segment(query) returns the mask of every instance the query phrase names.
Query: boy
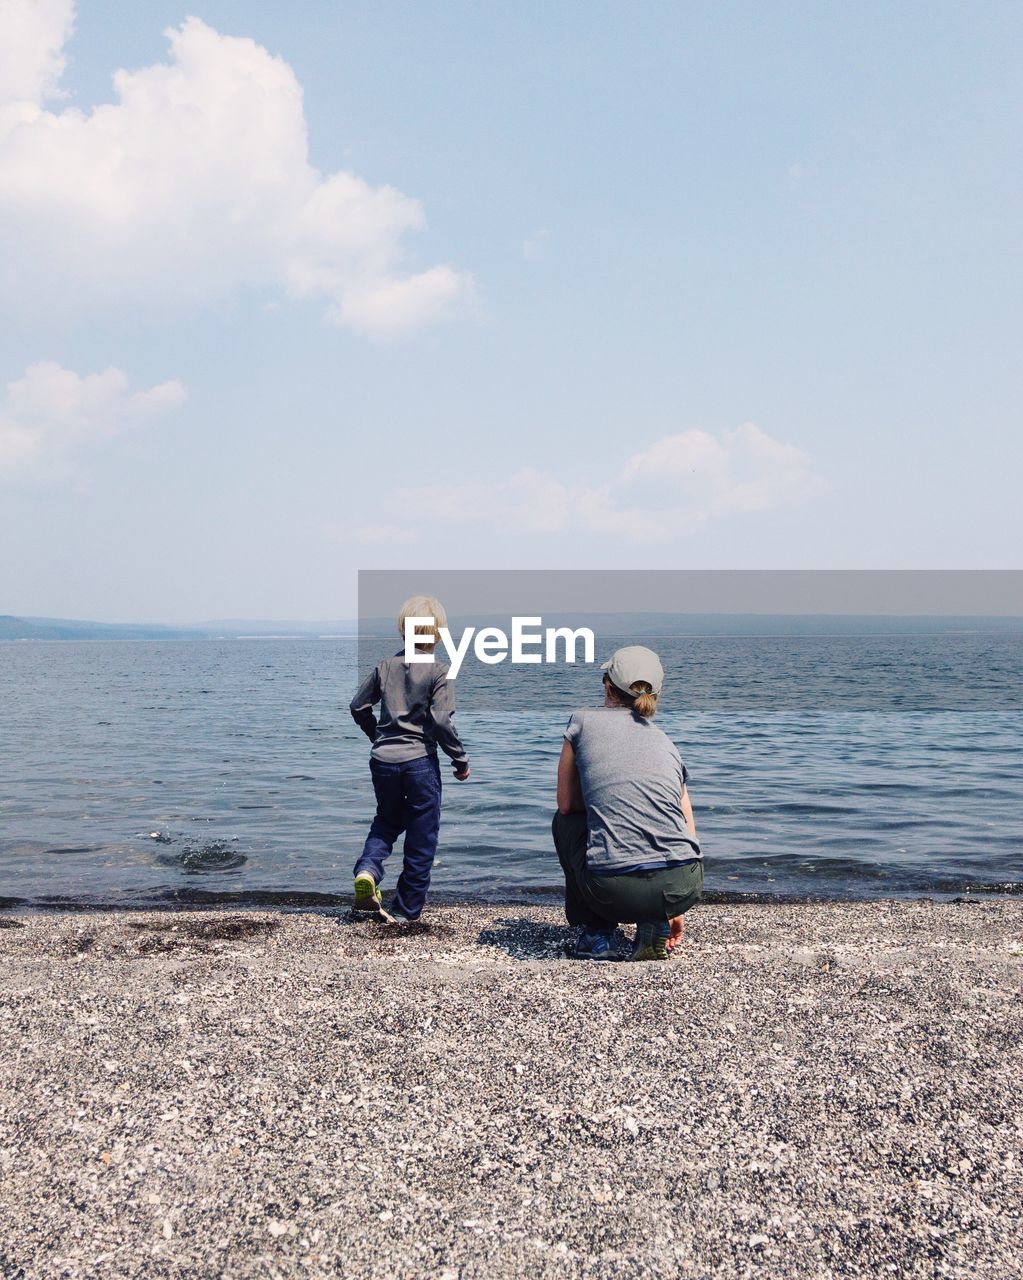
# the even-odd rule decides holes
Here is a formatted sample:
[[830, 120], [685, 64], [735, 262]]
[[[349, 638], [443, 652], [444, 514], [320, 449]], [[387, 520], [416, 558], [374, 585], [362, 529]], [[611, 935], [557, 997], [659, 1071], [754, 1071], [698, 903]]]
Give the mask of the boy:
[[[405, 925], [418, 919], [426, 902], [439, 833], [441, 798], [441, 779], [437, 753], [438, 746], [451, 758], [456, 779], [463, 782], [471, 775], [467, 755], [452, 722], [454, 703], [445, 663], [405, 663], [403, 651], [379, 663], [357, 692], [349, 707], [354, 720], [372, 741], [370, 767], [378, 809], [354, 871], [355, 909], [374, 913], [391, 922]], [[417, 626], [417, 651], [431, 653], [439, 638], [439, 628], [446, 625], [446, 613], [436, 598], [420, 596], [406, 600], [398, 616], [398, 631], [404, 638], [406, 617], [433, 617], [434, 627]], [[383, 911], [380, 887], [385, 863], [400, 833], [404, 832], [403, 868], [390, 909]], [[381, 706], [379, 721], [371, 709], [379, 702]]]

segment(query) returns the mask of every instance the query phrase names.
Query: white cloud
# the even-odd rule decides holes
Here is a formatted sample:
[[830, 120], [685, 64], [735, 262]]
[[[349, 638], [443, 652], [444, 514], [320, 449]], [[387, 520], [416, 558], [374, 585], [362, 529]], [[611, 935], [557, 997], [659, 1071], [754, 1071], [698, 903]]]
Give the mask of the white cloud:
[[[664, 543], [695, 527], [724, 515], [767, 511], [811, 496], [819, 487], [806, 452], [776, 440], [750, 422], [716, 436], [696, 429], [666, 437], [625, 459], [617, 470], [605, 453], [608, 478], [597, 482], [574, 478], [564, 480], [534, 468], [523, 469], [499, 484], [409, 488], [398, 493], [398, 508], [420, 521], [465, 526], [484, 526], [511, 533], [542, 534], [565, 532], [621, 536], [634, 543]], [[385, 541], [378, 529], [374, 541]]]
[[115, 368], [83, 377], [52, 362], [40, 362], [30, 366], [23, 377], [9, 384], [5, 398], [0, 402], [0, 476], [27, 471], [48, 478], [59, 476], [93, 447], [181, 405], [186, 396], [185, 387], [175, 379], [143, 391], [131, 392], [126, 374]]
[[74, 0], [3, 0], [0, 10], [0, 106], [21, 101], [37, 103], [58, 95], [58, 85], [65, 66], [63, 48], [71, 32], [74, 14]]
[[541, 227], [523, 242], [521, 248], [522, 257], [526, 260], [531, 260], [538, 256], [550, 234], [549, 229]]
[[168, 31], [170, 62], [114, 74], [115, 101], [85, 113], [75, 108], [47, 111], [41, 103], [56, 87], [72, 10], [46, 0], [47, 21], [20, 21], [23, 0], [15, 0], [13, 16], [0, 6], [0, 40], [11, 66], [29, 69], [12, 77], [0, 104], [0, 265], [12, 283], [11, 300], [45, 291], [54, 298], [77, 296], [86, 302], [147, 299], [175, 303], [203, 302], [248, 288], [284, 291], [291, 297], [322, 300], [328, 320], [376, 336], [395, 336], [438, 318], [471, 292], [471, 278], [445, 264], [412, 273], [403, 267], [404, 237], [425, 224], [421, 203], [388, 186], [374, 186], [346, 171], [324, 175], [310, 164], [302, 90], [290, 66], [250, 39], [223, 36], [195, 17]]

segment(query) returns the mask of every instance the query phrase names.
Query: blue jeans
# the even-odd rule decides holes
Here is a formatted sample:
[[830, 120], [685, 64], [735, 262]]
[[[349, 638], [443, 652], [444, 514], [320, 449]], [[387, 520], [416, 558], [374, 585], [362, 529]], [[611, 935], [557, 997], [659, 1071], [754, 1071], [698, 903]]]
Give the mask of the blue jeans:
[[441, 802], [441, 776], [437, 756], [424, 756], [408, 762], [383, 762], [371, 757], [370, 765], [377, 807], [362, 853], [355, 866], [354, 873], [370, 872], [377, 884], [382, 882], [385, 862], [399, 836], [404, 832], [403, 869], [396, 887], [394, 906], [411, 920], [419, 917], [425, 905], [439, 834]]

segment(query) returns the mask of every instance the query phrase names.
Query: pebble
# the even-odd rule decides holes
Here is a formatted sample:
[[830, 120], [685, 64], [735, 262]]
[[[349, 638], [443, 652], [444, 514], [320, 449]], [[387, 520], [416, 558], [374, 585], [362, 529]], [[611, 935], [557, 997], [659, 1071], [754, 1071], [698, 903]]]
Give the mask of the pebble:
[[317, 914], [204, 912], [18, 916], [24, 927], [0, 931], [0, 1276], [13, 1278], [346, 1276], [352, 1280], [565, 1280], [738, 1280], [900, 1276], [910, 1280], [1003, 1280], [1023, 1274], [1023, 1127], [1022, 902], [989, 900], [968, 905], [922, 902], [703, 906], [691, 914], [683, 952], [667, 963], [596, 965], [567, 960], [571, 935], [554, 909], [515, 905], [430, 908], [426, 929], [404, 936], [369, 921]]

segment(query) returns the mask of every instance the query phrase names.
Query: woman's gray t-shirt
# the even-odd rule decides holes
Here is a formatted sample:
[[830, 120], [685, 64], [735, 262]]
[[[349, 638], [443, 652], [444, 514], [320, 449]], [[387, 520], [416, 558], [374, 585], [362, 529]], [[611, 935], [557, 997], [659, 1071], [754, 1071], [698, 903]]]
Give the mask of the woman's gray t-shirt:
[[564, 735], [575, 751], [588, 821], [587, 860], [590, 870], [599, 875], [614, 875], [642, 869], [652, 869], [702, 857], [698, 841], [686, 829], [681, 808], [681, 790], [689, 775], [674, 743], [652, 722], [623, 707], [583, 708], [573, 714]]

